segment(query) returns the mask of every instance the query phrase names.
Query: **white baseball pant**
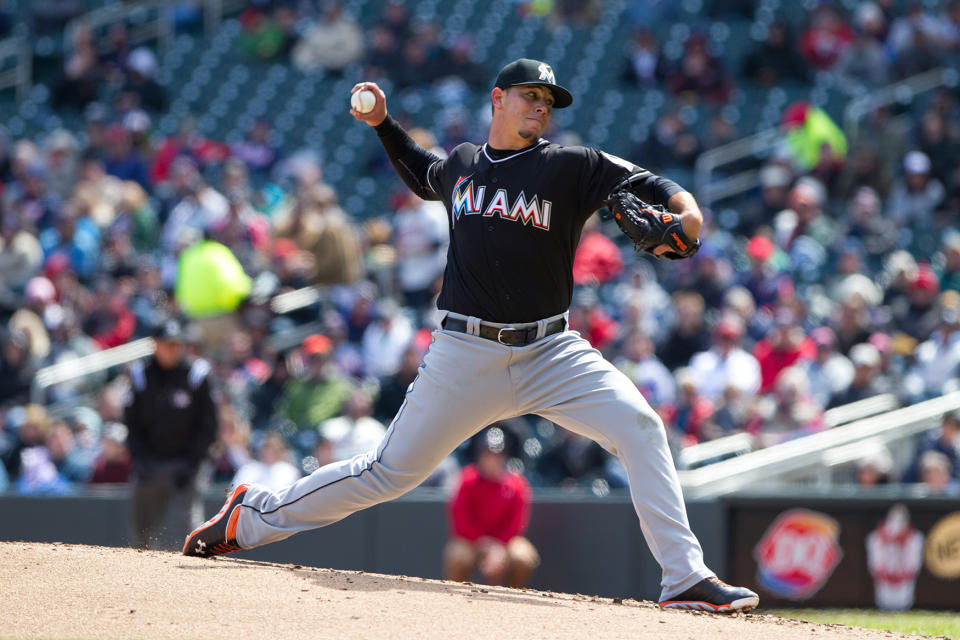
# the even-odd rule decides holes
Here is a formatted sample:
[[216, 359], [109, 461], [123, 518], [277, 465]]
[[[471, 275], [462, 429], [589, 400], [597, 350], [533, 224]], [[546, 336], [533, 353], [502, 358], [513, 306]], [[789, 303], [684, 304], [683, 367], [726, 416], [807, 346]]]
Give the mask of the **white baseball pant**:
[[[332, 524], [359, 510], [393, 499], [418, 486], [459, 444], [494, 421], [534, 413], [593, 440], [618, 457], [627, 471], [632, 500], [645, 540], [662, 570], [662, 599], [672, 597], [713, 574], [704, 564], [700, 545], [690, 529], [679, 484], [662, 422], [633, 384], [574, 331], [563, 331], [522, 347], [509, 347], [475, 335], [438, 330], [401, 408], [375, 451], [323, 467], [278, 493], [256, 485], [247, 492], [238, 518], [237, 541], [245, 549], [287, 538], [297, 532]], [[477, 318], [469, 318], [471, 327], [476, 326]]]

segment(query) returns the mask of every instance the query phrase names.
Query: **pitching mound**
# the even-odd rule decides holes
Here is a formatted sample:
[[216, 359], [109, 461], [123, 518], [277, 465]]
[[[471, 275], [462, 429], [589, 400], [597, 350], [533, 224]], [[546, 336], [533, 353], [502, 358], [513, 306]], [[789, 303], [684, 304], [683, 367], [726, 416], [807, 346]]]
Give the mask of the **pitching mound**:
[[171, 553], [44, 543], [0, 543], [0, 583], [3, 587], [0, 638], [169, 638], [278, 639], [331, 638], [398, 638], [459, 640], [540, 638], [590, 640], [603, 638], [773, 640], [780, 638], [875, 639], [897, 636], [891, 633], [786, 620], [758, 614], [728, 616], [660, 610], [653, 603], [481, 586], [405, 577], [330, 570], [294, 565], [281, 565], [229, 558], [202, 560]]

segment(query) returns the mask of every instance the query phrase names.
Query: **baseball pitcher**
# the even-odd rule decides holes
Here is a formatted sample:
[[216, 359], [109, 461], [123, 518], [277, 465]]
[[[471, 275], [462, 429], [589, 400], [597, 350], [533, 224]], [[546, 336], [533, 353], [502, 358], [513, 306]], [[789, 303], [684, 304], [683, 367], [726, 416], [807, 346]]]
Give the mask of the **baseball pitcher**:
[[567, 313], [573, 290], [572, 263], [582, 227], [589, 216], [606, 204], [622, 229], [640, 249], [672, 259], [690, 258], [698, 249], [702, 215], [692, 195], [673, 182], [602, 151], [577, 146], [563, 147], [542, 138], [554, 110], [571, 105], [573, 96], [556, 82], [553, 69], [543, 61], [519, 59], [502, 68], [489, 95], [493, 114], [486, 144], [462, 143], [444, 160], [419, 147], [388, 113], [385, 93], [371, 81], [357, 84], [352, 92], [373, 92], [353, 101], [352, 116], [374, 128], [400, 178], [422, 199], [442, 201], [447, 210], [450, 239], [443, 285], [437, 304], [444, 319], [396, 416], [375, 451], [323, 467], [278, 493], [256, 485], [236, 486], [219, 513], [185, 538], [184, 555], [209, 556], [255, 547], [338, 521], [356, 511], [396, 497], [419, 485], [456, 446], [489, 424], [518, 415], [535, 414], [592, 439], [618, 457], [627, 471], [632, 498], [645, 540], [662, 569], [661, 606], [721, 612], [753, 609], [758, 603], [757, 593], [723, 583], [705, 566], [700, 545], [690, 529], [664, 426], [633, 384], [576, 333], [567, 329]]

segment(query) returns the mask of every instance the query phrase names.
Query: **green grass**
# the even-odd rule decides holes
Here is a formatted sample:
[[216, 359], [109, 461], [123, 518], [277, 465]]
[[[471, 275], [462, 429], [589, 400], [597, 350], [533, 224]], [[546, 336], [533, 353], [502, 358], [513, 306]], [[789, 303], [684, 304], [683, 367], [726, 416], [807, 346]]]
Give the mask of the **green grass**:
[[943, 636], [960, 640], [960, 613], [953, 611], [922, 611], [890, 612], [874, 610], [846, 609], [776, 609], [774, 610], [762, 610], [762, 613], [776, 615], [783, 617], [823, 623], [838, 624], [891, 631], [901, 633], [928, 636]]

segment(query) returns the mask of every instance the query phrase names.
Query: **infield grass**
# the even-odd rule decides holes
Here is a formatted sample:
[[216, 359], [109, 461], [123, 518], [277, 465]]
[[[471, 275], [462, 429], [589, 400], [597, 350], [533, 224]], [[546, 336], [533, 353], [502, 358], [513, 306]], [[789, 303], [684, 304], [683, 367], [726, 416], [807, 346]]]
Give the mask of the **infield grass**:
[[864, 609], [773, 609], [759, 612], [790, 618], [823, 623], [838, 624], [926, 636], [942, 636], [960, 640], [960, 612], [950, 611], [929, 611], [921, 610], [901, 612], [892, 612]]

